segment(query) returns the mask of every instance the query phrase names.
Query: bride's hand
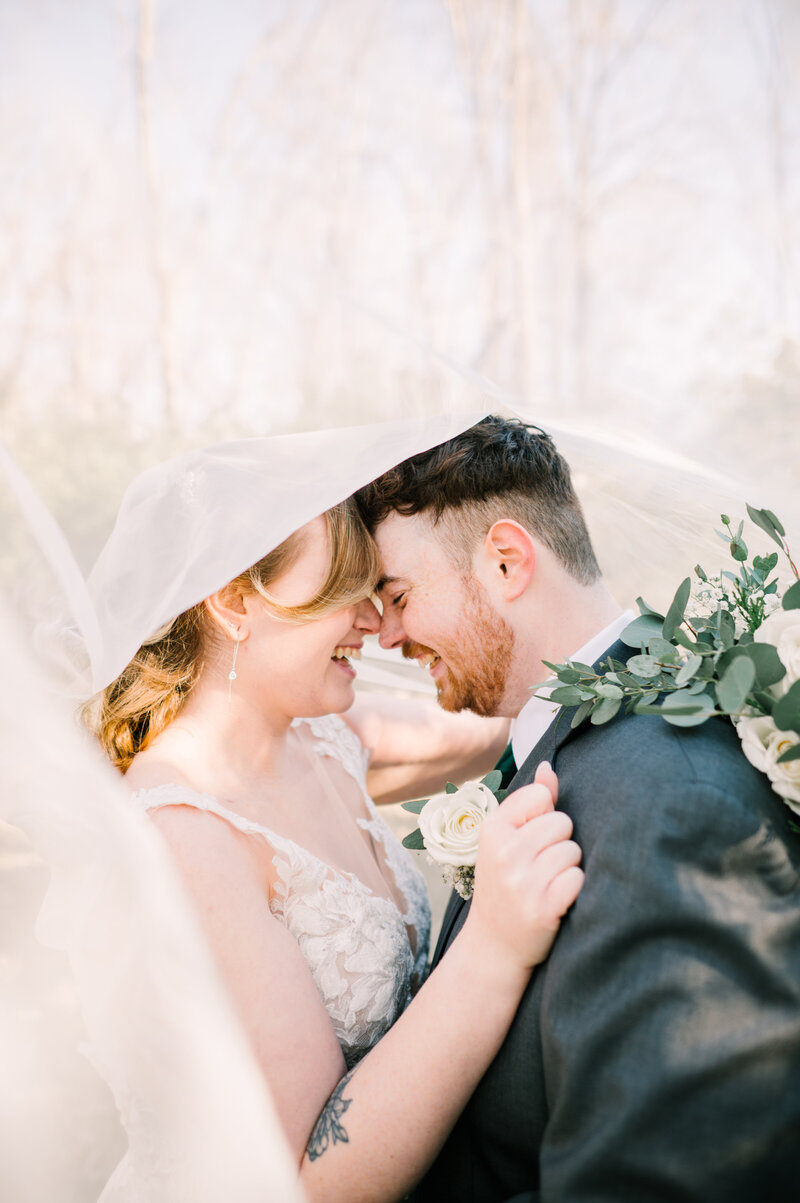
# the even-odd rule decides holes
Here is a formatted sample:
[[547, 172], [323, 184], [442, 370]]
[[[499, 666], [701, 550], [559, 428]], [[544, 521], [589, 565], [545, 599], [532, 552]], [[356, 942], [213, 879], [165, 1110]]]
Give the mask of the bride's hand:
[[483, 823], [479, 841], [473, 898], [465, 928], [482, 941], [484, 953], [490, 948], [521, 968], [528, 969], [544, 960], [550, 950], [562, 918], [577, 897], [583, 882], [580, 847], [571, 839], [573, 823], [564, 812], [555, 810], [558, 790], [557, 776], [548, 764], [540, 765], [533, 783], [513, 792]]

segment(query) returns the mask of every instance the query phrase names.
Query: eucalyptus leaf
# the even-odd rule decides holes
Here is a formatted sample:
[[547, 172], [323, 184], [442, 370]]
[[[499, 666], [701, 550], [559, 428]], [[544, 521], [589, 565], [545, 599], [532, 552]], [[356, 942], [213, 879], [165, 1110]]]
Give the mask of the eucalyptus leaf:
[[502, 782], [502, 772], [496, 769], [492, 769], [486, 776], [482, 778], [481, 783], [483, 784], [493, 792], [499, 788]]
[[594, 699], [585, 701], [577, 709], [572, 718], [570, 725], [573, 730], [584, 721], [591, 711], [594, 704]]
[[557, 672], [558, 680], [565, 685], [574, 685], [580, 682], [582, 674], [575, 669], [569, 666], [564, 666], [559, 668]]
[[445, 793], [450, 794], [457, 792], [459, 787], [452, 783], [448, 782], [445, 787]]
[[668, 663], [677, 663], [677, 653], [673, 644], [663, 638], [657, 637], [648, 641], [647, 649], [649, 654], [661, 661], [665, 661]]
[[796, 681], [787, 692], [775, 705], [772, 712], [772, 718], [778, 728], [785, 730], [800, 731], [800, 681]]
[[552, 690], [550, 696], [551, 700], [561, 705], [568, 706], [578, 705], [582, 700], [582, 691], [578, 689], [575, 685], [565, 685]]
[[746, 656], [732, 658], [716, 686], [716, 695], [720, 708], [729, 713], [736, 713], [741, 710], [749, 693], [755, 682], [756, 673], [755, 666], [750, 658]]
[[402, 840], [402, 845], [411, 850], [423, 850], [425, 846], [421, 831], [416, 829]]
[[735, 659], [745, 657], [752, 662], [755, 670], [755, 683], [758, 689], [766, 689], [784, 678], [786, 671], [774, 646], [770, 644], [758, 642], [746, 643], [741, 642], [722, 654], [719, 658], [717, 666], [718, 673], [721, 678]]
[[627, 689], [640, 687], [642, 682], [629, 672], [620, 672], [622, 673], [615, 674], [617, 683]]
[[782, 548], [783, 546], [781, 536], [786, 533], [782, 525], [771, 511], [755, 509], [748, 504], [746, 507], [750, 519]]
[[704, 677], [703, 679], [695, 679], [688, 687], [687, 693], [693, 696], [702, 693], [705, 689], [708, 682]]
[[546, 667], [550, 668], [555, 676], [557, 676], [562, 672], [570, 671], [569, 666], [565, 664], [558, 664], [543, 660], [542, 662]]
[[621, 699], [623, 696], [623, 690], [617, 685], [613, 683], [601, 682], [595, 688], [595, 692], [599, 697], [611, 699]]
[[716, 641], [720, 647], [726, 650], [732, 647], [735, 641], [735, 621], [732, 615], [726, 609], [721, 609], [717, 612], [714, 630], [716, 635]]
[[552, 688], [557, 678], [550, 677], [547, 680], [535, 683], [528, 687], [531, 694], [537, 695], [540, 690]]
[[740, 538], [736, 538], [730, 542], [729, 547], [730, 552], [734, 560], [738, 562], [743, 562], [747, 560], [749, 554], [746, 544]]
[[687, 690], [678, 690], [673, 693], [668, 694], [660, 706], [660, 712], [663, 718], [673, 725], [684, 727], [696, 726], [706, 721], [714, 711], [714, 704], [707, 694], [690, 695]]
[[601, 725], [609, 721], [616, 715], [619, 710], [621, 703], [621, 699], [603, 698], [591, 713], [590, 722], [594, 725]]
[[579, 671], [580, 679], [588, 676], [593, 677], [597, 675], [593, 666], [585, 664], [581, 662], [570, 659], [568, 662], [569, 666]]
[[671, 640], [675, 631], [682, 623], [691, 591], [691, 580], [687, 576], [678, 588], [664, 620], [662, 634], [664, 639]]
[[777, 759], [777, 763], [784, 763], [800, 759], [800, 743], [797, 743], [785, 750]]
[[631, 657], [627, 662], [628, 671], [633, 673], [638, 677], [648, 679], [660, 675], [660, 668], [656, 659], [652, 655], [644, 654], [640, 654]]
[[646, 643], [652, 638], [662, 636], [662, 623], [656, 616], [645, 614], [635, 619], [622, 631], [620, 638], [627, 646], [637, 648]]
[[782, 603], [782, 609], [789, 610], [800, 609], [800, 581], [797, 581], [789, 588], [783, 596]]
[[778, 560], [778, 552], [772, 552], [768, 557], [755, 556], [753, 560], [753, 567], [764, 575], [764, 579], [777, 566]]
[[641, 615], [650, 615], [663, 622], [664, 616], [648, 604], [642, 597], [637, 597], [636, 602]]
[[405, 802], [401, 804], [402, 809], [414, 814], [419, 814], [429, 799], [423, 798]]
[[785, 529], [783, 525], [773, 512], [768, 509], [764, 509], [763, 512], [772, 523], [779, 536], [785, 536]]
[[678, 671], [675, 680], [677, 685], [682, 686], [688, 684], [696, 674], [703, 664], [703, 658], [695, 653], [691, 653]]

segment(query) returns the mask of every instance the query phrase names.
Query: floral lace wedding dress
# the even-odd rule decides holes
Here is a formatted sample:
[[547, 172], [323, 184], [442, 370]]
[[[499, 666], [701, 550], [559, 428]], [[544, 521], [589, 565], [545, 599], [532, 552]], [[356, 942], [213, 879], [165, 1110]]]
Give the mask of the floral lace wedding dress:
[[403, 910], [390, 898], [379, 896], [352, 874], [336, 870], [292, 840], [235, 813], [213, 797], [175, 783], [135, 792], [131, 800], [146, 812], [167, 805], [185, 805], [216, 814], [241, 831], [268, 841], [278, 879], [269, 903], [272, 912], [294, 936], [316, 983], [350, 1068], [385, 1034], [407, 1005], [424, 976], [428, 954], [430, 911], [424, 879], [375, 807], [366, 790], [366, 753], [357, 737], [339, 716], [296, 720], [295, 727], [306, 726], [313, 738], [314, 754], [335, 759], [358, 784], [364, 803], [364, 813], [356, 822], [370, 835], [375, 855], [394, 878], [398, 893], [404, 900]]

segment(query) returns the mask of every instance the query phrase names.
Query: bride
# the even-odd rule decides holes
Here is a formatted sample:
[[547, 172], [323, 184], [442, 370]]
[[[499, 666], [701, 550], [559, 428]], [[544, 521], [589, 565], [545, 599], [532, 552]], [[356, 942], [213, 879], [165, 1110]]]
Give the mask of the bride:
[[[272, 1096], [309, 1199], [399, 1199], [425, 1171], [503, 1040], [534, 965], [546, 957], [561, 919], [581, 888], [580, 853], [565, 815], [554, 810], [557, 780], [545, 767], [536, 784], [516, 792], [483, 825], [471, 915], [450, 954], [425, 982], [430, 913], [421, 876], [379, 815], [366, 790], [367, 743], [374, 765], [409, 762], [409, 789], [446, 772], [468, 745], [485, 756], [487, 737], [455, 716], [438, 715], [432, 728], [405, 709], [354, 705], [354, 667], [366, 635], [377, 632], [381, 619], [370, 597], [380, 571], [376, 550], [351, 501], [339, 502], [309, 517], [308, 471], [300, 482], [281, 476], [282, 521], [250, 522], [243, 508], [227, 511], [201, 471], [174, 464], [134, 484], [92, 584], [95, 608], [108, 633], [118, 625], [117, 658], [106, 656], [99, 690], [83, 714], [127, 784], [133, 806], [148, 814], [168, 845]], [[250, 490], [259, 487], [224, 446], [211, 450], [230, 480]], [[138, 647], [126, 663], [120, 652], [138, 628], [128, 620], [132, 592], [139, 605]], [[234, 576], [224, 569], [260, 538], [259, 559]], [[278, 440], [258, 440], [274, 470], [285, 466]], [[237, 552], [220, 547], [220, 509]], [[161, 589], [153, 589], [148, 560], [161, 564]], [[188, 560], [195, 565], [194, 596], [184, 587]], [[159, 625], [153, 629], [153, 594], [160, 592]], [[181, 595], [193, 603], [174, 610]], [[194, 538], [181, 520], [189, 513]]]

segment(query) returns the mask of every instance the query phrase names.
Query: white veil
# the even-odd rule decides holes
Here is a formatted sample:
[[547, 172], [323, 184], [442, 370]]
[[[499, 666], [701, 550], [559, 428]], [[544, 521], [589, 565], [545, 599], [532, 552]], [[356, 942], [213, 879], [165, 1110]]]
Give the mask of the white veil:
[[[76, 727], [70, 713], [53, 695], [7, 613], [0, 614], [0, 654], [6, 675], [0, 697], [0, 814], [5, 892], [16, 920], [13, 940], [4, 939], [0, 1024], [3, 1072], [0, 1087], [2, 1197], [19, 1203], [94, 1199], [113, 1169], [102, 1203], [193, 1203], [230, 1198], [255, 1202], [301, 1200], [294, 1165], [283, 1140], [265, 1084], [254, 1063], [155, 831], [122, 803], [122, 781]], [[50, 870], [50, 881], [33, 936], [31, 899], [45, 884], [38, 860]]]
[[[65, 640], [69, 639], [69, 693], [90, 693], [113, 679], [156, 628], [241, 572], [302, 525], [399, 460], [443, 441], [483, 415], [472, 413], [224, 444], [176, 457], [134, 480], [121, 506], [119, 518], [86, 588], [64, 537], [13, 460], [0, 449], [0, 484], [5, 484], [4, 508], [13, 515], [0, 546], [0, 657], [4, 671], [0, 711], [0, 889], [15, 920], [13, 929], [0, 928], [0, 1118], [0, 1194], [19, 1203], [50, 1203], [55, 1198], [85, 1203], [210, 1203], [229, 1197], [240, 1203], [293, 1203], [302, 1193], [268, 1094], [160, 840], [148, 823], [125, 805], [125, 785], [74, 720], [74, 706], [64, 698]], [[47, 620], [32, 630], [44, 597]]]

